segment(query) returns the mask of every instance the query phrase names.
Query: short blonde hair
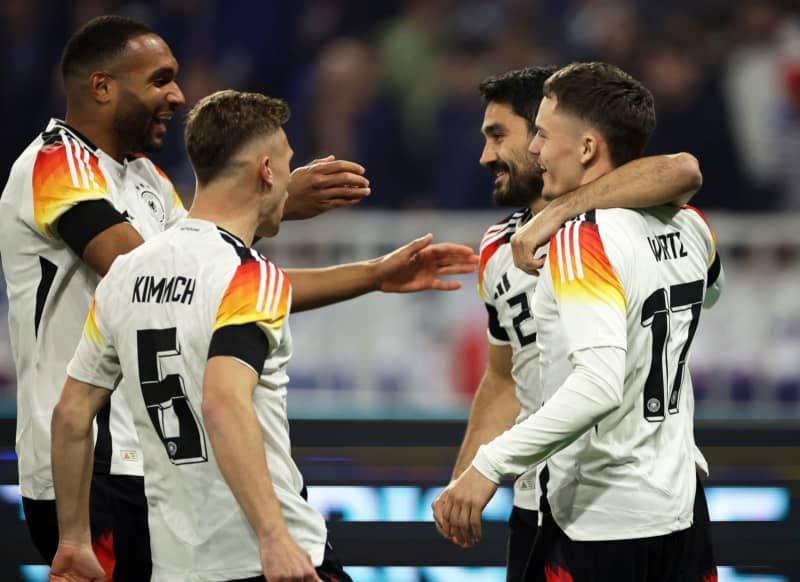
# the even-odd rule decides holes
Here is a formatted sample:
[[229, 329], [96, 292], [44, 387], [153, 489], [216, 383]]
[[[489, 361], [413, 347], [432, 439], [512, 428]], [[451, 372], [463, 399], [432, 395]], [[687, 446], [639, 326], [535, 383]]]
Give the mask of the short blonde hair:
[[187, 115], [187, 121], [184, 135], [187, 150], [199, 184], [204, 186], [219, 175], [237, 152], [254, 138], [274, 134], [289, 118], [290, 112], [288, 106], [284, 101], [258, 93], [223, 90], [214, 93], [200, 100]]

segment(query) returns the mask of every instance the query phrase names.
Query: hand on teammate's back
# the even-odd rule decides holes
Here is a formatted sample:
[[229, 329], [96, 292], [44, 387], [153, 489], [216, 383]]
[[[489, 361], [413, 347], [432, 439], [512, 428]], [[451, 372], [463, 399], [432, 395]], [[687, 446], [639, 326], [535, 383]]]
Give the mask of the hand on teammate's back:
[[291, 174], [288, 186], [288, 196], [284, 210], [283, 220], [298, 220], [310, 218], [336, 208], [355, 205], [363, 198], [371, 193], [368, 179], [364, 176], [365, 168], [359, 164], [345, 160], [337, 160], [331, 155], [325, 158], [314, 160], [308, 164], [295, 169]]
[[49, 577], [49, 582], [105, 582], [105, 573], [92, 549], [91, 545], [70, 545], [61, 543], [54, 558]]
[[468, 274], [476, 271], [479, 259], [471, 248], [464, 245], [449, 243], [431, 244], [433, 236], [428, 234], [375, 260], [378, 264], [378, 273], [379, 289], [384, 292], [413, 292], [428, 289], [447, 291], [458, 290], [461, 286], [460, 282], [441, 279], [444, 275]]
[[264, 575], [268, 582], [323, 582], [317, 574], [309, 554], [300, 547], [291, 537], [288, 531], [260, 541], [259, 546], [260, 557]]

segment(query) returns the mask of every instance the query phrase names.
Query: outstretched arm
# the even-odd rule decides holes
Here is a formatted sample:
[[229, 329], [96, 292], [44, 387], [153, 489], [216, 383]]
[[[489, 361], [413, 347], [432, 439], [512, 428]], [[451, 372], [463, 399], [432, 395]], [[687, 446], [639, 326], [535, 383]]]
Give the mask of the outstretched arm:
[[627, 163], [591, 182], [550, 202], [535, 219], [517, 231], [511, 238], [511, 242], [515, 265], [522, 270], [531, 274], [538, 272], [544, 262], [544, 258], [534, 259], [534, 254], [539, 247], [548, 242], [551, 236], [567, 221], [589, 210], [600, 208], [643, 208], [661, 205], [681, 206], [687, 203], [702, 185], [702, 176], [697, 159], [687, 153], [640, 158]]
[[319, 269], [286, 269], [285, 272], [291, 281], [293, 290], [292, 311], [296, 312], [320, 307], [353, 298], [372, 291], [404, 293], [432, 289], [449, 291], [461, 288], [460, 282], [443, 280], [441, 276], [471, 273], [476, 270], [478, 258], [469, 247], [450, 243], [431, 244], [432, 235], [428, 234], [386, 255], [367, 261]]
[[315, 160], [293, 171], [287, 188], [288, 194], [284, 210], [283, 220], [295, 220], [306, 219], [336, 208], [355, 205], [364, 197], [370, 194], [369, 181], [364, 177], [365, 169], [357, 163], [344, 160], [336, 160], [332, 155], [325, 158]]

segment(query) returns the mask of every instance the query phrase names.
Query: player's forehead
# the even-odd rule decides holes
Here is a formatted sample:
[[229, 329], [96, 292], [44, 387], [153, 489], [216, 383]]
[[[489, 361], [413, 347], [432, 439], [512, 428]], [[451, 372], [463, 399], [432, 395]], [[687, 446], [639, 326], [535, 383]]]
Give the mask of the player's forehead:
[[542, 100], [539, 107], [536, 118], [536, 126], [542, 128], [546, 128], [558, 121], [558, 115], [556, 110], [557, 104], [557, 98], [545, 96]]
[[168, 44], [159, 36], [153, 33], [136, 36], [128, 40], [126, 49], [119, 58], [118, 65], [124, 70], [131, 72], [151, 73], [160, 70], [170, 71], [175, 76], [178, 70], [178, 64]]
[[488, 135], [499, 130], [505, 133], [528, 132], [528, 125], [525, 118], [516, 114], [513, 110], [511, 103], [498, 101], [490, 101], [485, 108], [483, 122], [481, 127], [481, 131], [484, 135]]

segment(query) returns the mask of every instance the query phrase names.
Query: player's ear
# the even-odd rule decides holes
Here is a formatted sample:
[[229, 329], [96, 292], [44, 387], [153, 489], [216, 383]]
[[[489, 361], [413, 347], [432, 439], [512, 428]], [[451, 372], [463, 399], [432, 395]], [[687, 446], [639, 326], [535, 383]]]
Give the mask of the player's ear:
[[88, 85], [89, 91], [95, 101], [101, 104], [108, 103], [112, 99], [115, 88], [113, 78], [107, 73], [100, 71], [96, 71], [91, 74], [88, 79]]
[[599, 154], [600, 144], [600, 137], [594, 131], [587, 131], [582, 134], [580, 148], [580, 161], [585, 166], [589, 165]]
[[259, 157], [258, 164], [258, 170], [260, 178], [267, 186], [270, 190], [272, 188], [274, 180], [274, 175], [272, 168], [270, 157], [265, 155]]

